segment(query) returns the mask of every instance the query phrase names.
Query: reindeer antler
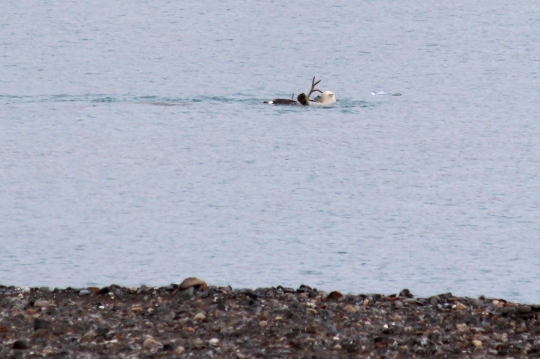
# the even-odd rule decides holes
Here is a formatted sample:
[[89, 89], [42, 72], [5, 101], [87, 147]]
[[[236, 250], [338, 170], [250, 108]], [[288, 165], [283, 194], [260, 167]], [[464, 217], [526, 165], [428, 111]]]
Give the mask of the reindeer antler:
[[315, 75], [312, 80], [312, 84], [311, 89], [308, 94], [307, 96], [308, 100], [309, 98], [313, 92], [317, 92], [322, 93], [322, 91], [314, 88], [314, 87], [322, 81], [320, 80], [316, 82], [315, 81]]

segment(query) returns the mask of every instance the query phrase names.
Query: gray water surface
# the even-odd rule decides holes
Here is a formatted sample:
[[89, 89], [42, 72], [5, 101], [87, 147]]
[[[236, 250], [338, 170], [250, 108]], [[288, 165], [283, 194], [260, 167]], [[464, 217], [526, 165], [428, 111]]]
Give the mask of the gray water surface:
[[[194, 275], [212, 284], [250, 287], [305, 284], [328, 290], [394, 293], [406, 287], [419, 296], [451, 291], [456, 295], [485, 295], [525, 302], [540, 301], [540, 106], [539, 101], [540, 13], [534, 1], [458, 1], [448, 5], [424, 1], [336, 1], [332, 3], [247, 1], [172, 2], [163, 0], [132, 3], [101, 1], [7, 1], [0, 8], [0, 283], [33, 286], [164, 285]], [[339, 102], [331, 107], [272, 107], [262, 101], [307, 91], [314, 75], [322, 79], [321, 89], [334, 91]], [[402, 96], [372, 96], [371, 91], [400, 92]]]

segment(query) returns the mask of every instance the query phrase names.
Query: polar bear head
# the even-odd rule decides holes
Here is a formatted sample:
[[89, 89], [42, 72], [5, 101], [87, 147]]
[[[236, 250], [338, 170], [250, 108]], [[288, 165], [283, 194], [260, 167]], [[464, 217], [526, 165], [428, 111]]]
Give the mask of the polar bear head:
[[321, 95], [316, 96], [314, 100], [312, 101], [322, 104], [332, 104], [336, 102], [335, 96], [333, 92], [329, 91], [325, 91], [320, 94]]

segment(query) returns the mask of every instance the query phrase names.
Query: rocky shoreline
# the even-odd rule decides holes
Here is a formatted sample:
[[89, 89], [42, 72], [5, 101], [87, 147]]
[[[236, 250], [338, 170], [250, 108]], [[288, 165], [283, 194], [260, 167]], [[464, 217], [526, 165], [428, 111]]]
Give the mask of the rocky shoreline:
[[338, 292], [325, 292], [303, 285], [296, 289], [283, 287], [252, 289], [207, 286], [201, 279], [189, 278], [180, 283], [162, 287], [127, 288], [116, 285], [101, 288], [65, 289], [0, 287], [0, 358], [181, 358], [185, 357], [200, 358], [493, 358], [540, 357], [540, 305], [525, 305], [508, 302], [502, 299], [455, 297], [450, 293], [417, 299], [406, 289], [394, 295], [371, 294], [345, 295]]

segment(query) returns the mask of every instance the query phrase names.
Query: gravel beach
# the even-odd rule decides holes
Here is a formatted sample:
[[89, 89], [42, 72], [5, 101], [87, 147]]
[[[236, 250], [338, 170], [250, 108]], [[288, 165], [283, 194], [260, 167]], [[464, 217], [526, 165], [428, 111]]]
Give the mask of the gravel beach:
[[463, 298], [447, 293], [425, 298], [415, 298], [407, 289], [395, 294], [344, 294], [337, 292], [325, 292], [303, 285], [296, 289], [282, 287], [253, 289], [238, 289], [210, 286], [200, 279], [188, 278], [181, 283], [162, 287], [127, 288], [119, 286], [55, 289], [0, 286], [0, 358], [184, 358], [496, 358], [540, 357], [540, 305], [525, 305], [492, 298]]

